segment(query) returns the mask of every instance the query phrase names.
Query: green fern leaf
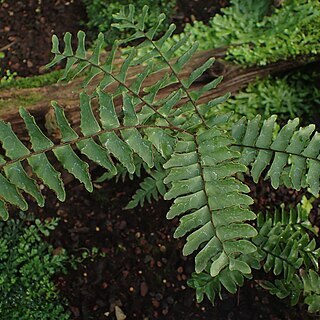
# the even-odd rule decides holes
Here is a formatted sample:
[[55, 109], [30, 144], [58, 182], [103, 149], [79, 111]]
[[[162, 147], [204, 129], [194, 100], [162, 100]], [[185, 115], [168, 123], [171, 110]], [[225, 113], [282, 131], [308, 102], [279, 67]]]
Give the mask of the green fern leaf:
[[144, 130], [148, 138], [152, 144], [163, 157], [163, 158], [167, 159], [173, 153], [173, 149], [175, 144], [175, 138], [172, 136], [166, 131], [162, 129], [158, 128], [149, 128]]
[[78, 137], [77, 133], [72, 129], [65, 115], [63, 108], [58, 105], [55, 101], [54, 102], [53, 100], [52, 105], [54, 109], [55, 115], [60, 132], [62, 137], [61, 141], [64, 142], [69, 142], [77, 139]]
[[7, 221], [9, 217], [9, 213], [6, 207], [6, 205], [4, 201], [0, 200], [0, 217], [3, 221]]
[[244, 277], [242, 273], [238, 271], [231, 271], [228, 269], [223, 269], [214, 279], [211, 275], [206, 272], [197, 273], [193, 273], [191, 278], [188, 282], [188, 285], [196, 290], [196, 298], [198, 303], [202, 302], [205, 294], [214, 305], [217, 295], [221, 300], [222, 298], [221, 292], [223, 287], [229, 292], [233, 294], [237, 292], [238, 287], [243, 285], [244, 281]]
[[22, 158], [29, 155], [31, 153], [30, 152], [19, 139], [12, 130], [11, 125], [7, 124], [2, 121], [0, 121], [0, 141], [2, 142], [2, 146], [5, 150], [6, 152], [6, 156], [12, 160]]
[[163, 196], [166, 192], [166, 188], [163, 182], [163, 180], [166, 174], [167, 173], [163, 170], [159, 171], [151, 171], [149, 176], [140, 183], [140, 187], [133, 196], [131, 201], [127, 204], [126, 209], [132, 209], [136, 207], [140, 204], [141, 208], [144, 204], [146, 200], [150, 204], [152, 199], [152, 198], [157, 201], [159, 199], [159, 195]]
[[93, 192], [93, 187], [89, 173], [88, 169], [89, 165], [85, 162], [80, 159], [73, 150], [70, 145], [65, 146], [61, 146], [54, 149], [53, 152], [58, 160], [58, 161], [62, 163], [64, 168], [70, 173], [77, 179], [84, 184], [86, 188], [89, 192]]
[[97, 65], [99, 65], [100, 61], [100, 55], [102, 48], [104, 44], [104, 35], [101, 33], [99, 33], [97, 38], [95, 42], [95, 47], [94, 47], [92, 55], [89, 60], [92, 64]]
[[259, 115], [252, 120], [247, 122], [242, 118], [234, 127], [232, 131], [233, 137], [237, 140], [236, 144], [236, 149], [242, 152], [240, 161], [246, 165], [251, 165], [251, 174], [256, 182], [267, 168], [268, 170], [264, 177], [269, 178], [273, 187], [277, 189], [281, 183], [298, 190], [302, 188], [309, 187], [312, 194], [318, 195], [320, 186], [319, 181], [320, 175], [319, 171], [320, 159], [319, 155], [320, 147], [319, 137], [314, 125], [297, 129], [298, 119], [291, 120], [277, 132], [275, 120], [274, 116], [264, 121], [261, 128], [261, 120]]
[[187, 81], [183, 80], [183, 82], [184, 86], [188, 89], [202, 74], [212, 66], [215, 60], [214, 56], [213, 58], [208, 59], [205, 63], [193, 71], [190, 75]]
[[38, 152], [46, 150], [52, 148], [54, 145], [52, 141], [44, 135], [42, 131], [40, 129], [35, 122], [34, 117], [29, 114], [25, 109], [21, 108], [20, 108], [19, 112], [21, 116], [25, 123], [27, 129], [29, 133], [31, 144], [34, 151]]
[[77, 148], [79, 149], [82, 154], [86, 155], [89, 159], [93, 161], [100, 166], [108, 170], [110, 174], [115, 175], [117, 172], [116, 168], [110, 156], [109, 152], [98, 144], [91, 138], [89, 139], [83, 140], [76, 143]]
[[135, 169], [135, 167], [133, 161], [132, 152], [129, 146], [124, 142], [113, 132], [107, 132], [100, 135], [99, 138], [103, 146], [121, 162], [127, 169], [129, 173], [134, 173]]
[[98, 91], [99, 99], [99, 105], [100, 119], [103, 129], [113, 129], [119, 127], [120, 125], [117, 114], [116, 113], [113, 101], [112, 96], [108, 94], [101, 91]]
[[[202, 95], [203, 95], [209, 91], [215, 89], [221, 82], [223, 78], [224, 77], [219, 77], [215, 79], [201, 87], [200, 89], [194, 90], [190, 92], [190, 96], [193, 100], [194, 101], [198, 101]], [[228, 93], [224, 96], [229, 98], [230, 94]], [[223, 98], [225, 99], [227, 98]], [[221, 102], [223, 102], [222, 100]]]
[[61, 174], [57, 171], [54, 168], [50, 163], [46, 155], [43, 153], [41, 154], [34, 155], [27, 159], [27, 160], [33, 171], [42, 181], [45, 184], [56, 193], [57, 197], [60, 201], [65, 201], [66, 195], [63, 183], [61, 179]]
[[188, 61], [189, 61], [196, 51], [198, 47], [198, 43], [196, 42], [182, 55], [178, 58], [177, 62], [172, 66], [174, 71], [177, 73], [179, 73]]
[[[141, 21], [135, 21], [134, 7], [130, 5], [129, 10], [123, 9], [115, 16], [119, 22], [114, 25], [121, 30], [127, 28], [132, 30], [132, 34], [121, 43], [139, 40], [138, 48], [128, 48], [125, 56], [115, 62], [115, 58], [120, 42], [115, 42], [105, 60], [101, 54], [105, 39], [100, 33], [90, 53], [85, 50], [85, 33], [77, 32], [78, 43], [74, 54], [70, 32], [64, 35], [64, 52], [60, 53], [58, 37], [52, 36], [53, 61], [48, 66], [53, 66], [65, 59], [66, 65], [62, 79], [67, 80], [85, 72], [86, 76], [82, 86], [92, 85], [92, 97], [82, 91], [80, 95], [80, 128], [72, 128], [63, 109], [56, 102], [52, 103], [61, 137], [61, 141], [53, 143], [37, 125], [33, 117], [24, 109], [19, 110], [30, 136], [31, 148], [25, 146], [12, 130], [10, 125], [0, 121], [0, 141], [6, 157], [0, 154], [0, 218], [8, 219], [7, 204], [18, 205], [22, 210], [27, 210], [27, 203], [20, 191], [26, 192], [35, 198], [39, 205], [44, 205], [44, 199], [34, 178], [38, 178], [56, 193], [60, 200], [65, 200], [65, 193], [60, 174], [50, 163], [46, 153], [52, 152], [60, 164], [91, 192], [93, 187], [89, 171], [88, 158], [108, 170], [102, 178], [139, 176], [144, 168], [149, 175], [142, 183], [127, 208], [132, 208], [163, 195], [165, 199], [174, 201], [167, 215], [169, 219], [180, 217], [180, 224], [174, 233], [175, 238], [187, 235], [183, 255], [195, 254], [195, 273], [189, 283], [196, 288], [197, 299], [201, 301], [206, 294], [212, 302], [223, 288], [234, 294], [246, 277], [251, 278], [251, 268], [260, 269], [263, 263], [264, 270], [280, 277], [273, 283], [264, 283], [265, 287], [281, 298], [290, 296], [294, 304], [302, 293], [311, 312], [319, 311], [320, 281], [317, 272], [320, 252], [310, 234], [314, 231], [308, 219], [308, 214], [300, 207], [287, 213], [283, 211], [259, 216], [255, 227], [250, 224], [257, 216], [248, 208], [252, 203], [248, 186], [238, 179], [237, 174], [247, 172], [247, 166], [251, 166], [251, 175], [256, 183], [262, 175], [269, 177], [274, 188], [282, 184], [298, 189], [308, 186], [314, 195], [319, 194], [320, 180], [320, 137], [313, 126], [297, 129], [298, 119], [290, 121], [278, 131], [275, 115], [262, 122], [260, 115], [249, 121], [242, 119], [232, 128], [232, 137], [225, 130], [230, 114], [214, 115], [213, 109], [228, 99], [229, 93], [199, 105], [199, 99], [210, 90], [216, 88], [223, 78], [217, 78], [198, 89], [191, 88], [202, 74], [212, 66], [214, 59], [210, 59], [182, 80], [180, 73], [197, 50], [197, 43], [184, 50], [181, 56], [170, 62], [171, 57], [188, 41], [187, 36], [171, 47], [166, 46], [176, 27], [172, 24], [162, 37], [154, 39], [156, 33], [165, 17], [161, 13], [151, 30], [145, 30], [144, 25], [148, 9], [144, 7]], [[166, 95], [163, 89], [173, 84], [175, 89]], [[161, 77], [155, 81], [151, 76], [159, 70]], [[26, 164], [30, 165], [32, 179], [27, 175]], [[147, 50], [143, 56], [139, 55], [139, 47]], [[91, 106], [98, 104], [98, 116]], [[135, 70], [142, 70], [137, 76]]]
[[320, 249], [316, 249], [315, 241], [310, 239], [308, 232], [313, 229], [308, 219], [308, 215], [304, 209], [299, 205], [296, 209], [292, 209], [288, 214], [283, 207], [281, 211], [276, 211], [274, 215], [267, 214], [266, 217], [261, 214], [258, 215], [257, 224], [258, 235], [253, 238], [253, 243], [258, 247], [258, 251], [266, 262], [262, 265], [266, 272], [273, 270], [274, 275], [279, 275], [283, 273], [284, 278], [288, 283], [293, 279], [294, 275], [298, 269], [303, 267], [307, 269], [313, 268], [318, 269], [318, 260], [320, 257]]
[[5, 166], [4, 169], [5, 174], [9, 181], [20, 189], [26, 191], [24, 192], [28, 193], [35, 198], [39, 206], [42, 207], [44, 206], [44, 198], [41, 193], [35, 181], [28, 176], [28, 175], [22, 166], [20, 162], [16, 162]]
[[[45, 154], [36, 154], [27, 159], [29, 164], [37, 176], [50, 188], [55, 191], [59, 200], [64, 202], [65, 198], [65, 193], [62, 181], [60, 178], [61, 174], [56, 171], [49, 162]], [[28, 130], [32, 147], [35, 152], [39, 152], [49, 150], [54, 146], [53, 142], [45, 136], [35, 122], [34, 117], [29, 114], [26, 110], [20, 108], [20, 114], [24, 121]], [[36, 198], [39, 205], [44, 206], [44, 200], [34, 181], [30, 180], [22, 168], [20, 163], [16, 163], [16, 164], [19, 173], [15, 180], [16, 181], [10, 180], [20, 188], [28, 192], [28, 190], [32, 191], [33, 198]], [[22, 181], [18, 181], [23, 178], [25, 181], [22, 185]]]
[[78, 44], [76, 52], [76, 56], [77, 56], [81, 59], [86, 59], [86, 53], [85, 42], [86, 34], [82, 31], [77, 32]]
[[151, 143], [147, 140], [142, 138], [142, 137], [138, 130], [134, 128], [130, 129], [122, 130], [121, 133], [124, 140], [132, 150], [140, 156], [147, 164], [151, 169], [154, 165], [153, 156]]
[[[248, 241], [242, 243], [237, 248], [244, 251], [231, 252], [232, 242], [237, 243], [240, 239], [251, 238], [256, 235], [256, 230], [245, 221], [255, 219], [255, 215], [245, 207], [252, 203], [251, 198], [244, 194], [249, 191], [248, 187], [229, 175], [238, 170], [245, 171], [245, 167], [235, 162], [239, 154], [230, 150], [229, 147], [234, 141], [215, 127], [194, 137], [186, 136], [177, 143], [175, 152], [163, 167], [170, 170], [165, 182], [170, 184], [170, 189], [165, 195], [165, 199], [176, 198], [167, 215], [169, 219], [191, 212], [181, 218], [181, 223], [174, 236], [181, 236], [191, 231], [183, 250], [184, 255], [188, 255], [202, 247], [195, 259], [196, 263], [196, 272], [200, 273], [209, 266], [211, 277], [217, 277], [227, 266], [231, 272], [236, 270], [245, 274], [250, 274], [251, 270], [249, 265], [241, 259], [241, 255], [254, 252], [257, 248]], [[230, 170], [230, 160], [233, 164], [233, 169]], [[185, 149], [189, 152], [184, 153]]]
[[308, 312], [315, 313], [320, 311], [320, 278], [319, 274], [312, 270], [308, 271], [309, 272], [302, 271], [300, 275], [296, 275], [288, 282], [284, 280], [277, 279], [273, 283], [269, 281], [263, 281], [261, 284], [262, 287], [267, 290], [272, 294], [282, 299], [290, 296], [291, 305], [294, 305], [298, 303], [301, 296], [304, 296], [304, 303], [308, 305]]
[[0, 195], [5, 201], [14, 205], [18, 207], [22, 210], [27, 210], [28, 206], [25, 200], [15, 186], [8, 181], [1, 173], [0, 175]]

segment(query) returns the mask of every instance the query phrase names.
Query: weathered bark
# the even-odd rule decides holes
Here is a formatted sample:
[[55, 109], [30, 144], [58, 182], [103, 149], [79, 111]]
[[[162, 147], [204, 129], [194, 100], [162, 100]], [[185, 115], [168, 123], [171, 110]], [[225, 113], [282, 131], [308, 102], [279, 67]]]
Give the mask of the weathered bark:
[[[282, 61], [268, 65], [264, 67], [256, 67], [244, 68], [240, 66], [232, 64], [223, 60], [225, 53], [225, 49], [217, 49], [197, 53], [179, 75], [183, 78], [190, 74], [191, 71], [198, 67], [211, 57], [216, 57], [217, 60], [210, 71], [209, 69], [191, 88], [191, 90], [197, 89], [218, 76], [223, 75], [225, 80], [215, 89], [208, 92], [200, 99], [199, 103], [204, 103], [216, 97], [224, 94], [228, 92], [235, 93], [252, 81], [259, 77], [260, 78], [270, 75], [299, 68], [309, 63], [308, 58], [301, 58], [294, 61]], [[56, 100], [64, 107], [68, 118], [74, 127], [78, 129], [80, 121], [78, 105], [79, 105], [79, 98], [78, 96], [83, 78], [78, 78], [66, 85], [62, 84], [57, 84], [45, 87], [32, 89], [12, 89], [3, 91], [0, 96], [2, 100], [11, 99], [18, 95], [22, 96], [29, 93], [42, 96], [41, 100], [27, 108], [35, 117], [38, 124], [43, 127], [46, 122], [50, 122], [50, 117], [52, 113], [51, 101]], [[23, 122], [18, 113], [19, 104], [15, 107], [0, 108], [0, 118], [12, 124], [13, 129], [22, 140], [28, 139]], [[155, 74], [143, 84], [147, 86], [159, 80], [163, 76], [164, 70]], [[138, 66], [130, 69], [127, 79], [129, 84], [141, 70]], [[166, 96], [170, 91], [176, 89], [175, 85], [164, 89], [159, 93], [159, 97]], [[97, 82], [97, 78], [89, 87], [89, 91]], [[113, 90], [112, 86], [107, 90]], [[116, 107], [120, 108], [119, 103]]]
[[[198, 102], [205, 103], [214, 98], [222, 95], [228, 92], [235, 93], [255, 79], [264, 77], [271, 74], [276, 74], [303, 67], [310, 63], [307, 58], [301, 58], [294, 61], [283, 61], [271, 64], [264, 67], [257, 67], [243, 68], [237, 65], [232, 64], [223, 60], [225, 53], [225, 48], [196, 53], [188, 65], [184, 69], [180, 76], [184, 78], [211, 57], [216, 57], [217, 60], [210, 71], [209, 69], [189, 90], [197, 89], [222, 74], [225, 80], [215, 89], [206, 93]], [[32, 89], [15, 89], [5, 90], [0, 93], [1, 101], [12, 100], [17, 96], [22, 97], [29, 95], [33, 95], [42, 96], [41, 100], [27, 107], [27, 108], [34, 116], [38, 124], [48, 135], [51, 139], [56, 140], [55, 132], [50, 130], [50, 124], [51, 118], [54, 118], [51, 103], [52, 100], [57, 100], [65, 109], [66, 114], [73, 127], [78, 131], [80, 122], [79, 103], [79, 95], [83, 78], [78, 78], [66, 85], [62, 84], [57, 84], [45, 87]], [[22, 141], [28, 142], [29, 138], [23, 122], [18, 113], [19, 105], [14, 106], [10, 105], [0, 108], [0, 119], [11, 123], [13, 129]], [[128, 83], [132, 82], [141, 70], [140, 67], [130, 68], [127, 79]], [[165, 71], [161, 71], [154, 75], [143, 84], [147, 86], [161, 79]], [[162, 90], [157, 97], [162, 98], [178, 87], [174, 85]], [[72, 176], [62, 169], [64, 183], [67, 184], [73, 180]], [[60, 172], [61, 166], [52, 155], [48, 154], [50, 161], [56, 165]], [[100, 79], [96, 79], [87, 89], [91, 90]], [[116, 106], [120, 111], [121, 105], [120, 98], [119, 101], [115, 101]], [[107, 90], [112, 91], [116, 86], [110, 86]], [[91, 170], [96, 167], [93, 163]], [[97, 105], [93, 105], [95, 110]]]

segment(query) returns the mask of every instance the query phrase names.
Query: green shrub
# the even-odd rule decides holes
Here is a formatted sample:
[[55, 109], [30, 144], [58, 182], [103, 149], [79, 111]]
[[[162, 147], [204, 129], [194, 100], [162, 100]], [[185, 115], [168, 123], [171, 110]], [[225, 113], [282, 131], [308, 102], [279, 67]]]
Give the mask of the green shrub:
[[[311, 224], [308, 218], [310, 211], [303, 206], [299, 204], [297, 209], [292, 209], [287, 212], [282, 205], [281, 210], [277, 210], [273, 213], [259, 214], [257, 218], [257, 228], [258, 234], [251, 240], [258, 248], [255, 254], [256, 261], [255, 266], [256, 270], [262, 268], [266, 273], [271, 272], [277, 276], [281, 274], [282, 279], [276, 279], [274, 282], [270, 281], [262, 281], [261, 285], [272, 294], [277, 296], [282, 299], [288, 297], [294, 306], [298, 303], [301, 296], [305, 296], [305, 303], [309, 305], [309, 312], [315, 312], [319, 311], [320, 277], [314, 269], [318, 270], [318, 260], [320, 256], [320, 249], [316, 247], [315, 239], [310, 239], [309, 234], [317, 234], [316, 230]], [[212, 278], [207, 274], [199, 273], [201, 274], [194, 273], [188, 283], [192, 287], [196, 290], [197, 300], [202, 301], [205, 294], [213, 303], [221, 289], [223, 285], [229, 292], [236, 293], [237, 289], [237, 285], [242, 284], [243, 280], [235, 275], [229, 279], [230, 275], [224, 269], [218, 277]], [[295, 271], [304, 265], [306, 269], [303, 269], [299, 275]], [[259, 261], [264, 261], [263, 265], [259, 267]]]
[[188, 25], [183, 34], [177, 35], [172, 39], [176, 42], [185, 36], [189, 37], [187, 46], [190, 45], [195, 41], [199, 41], [199, 48], [203, 50], [226, 46], [230, 46], [227, 52], [227, 59], [245, 65], [262, 65], [281, 60], [292, 59], [299, 55], [312, 55], [319, 54], [319, 41], [320, 33], [319, 29], [320, 19], [320, 2], [317, 0], [284, 0], [280, 8], [273, 7], [273, 1], [266, 0], [258, 1], [249, 1], [233, 0], [230, 7], [222, 9], [222, 15], [215, 15], [210, 21], [208, 27], [201, 22], [195, 22], [194, 25]]
[[16, 75], [18, 74], [15, 72], [12, 73], [10, 70], [6, 70], [5, 74], [0, 80], [0, 89], [3, 86], [11, 85], [14, 80]]
[[285, 123], [289, 118], [300, 117], [306, 123], [312, 121], [313, 111], [320, 102], [320, 90], [314, 85], [319, 81], [320, 75], [316, 74], [308, 75], [300, 72], [296, 72], [281, 78], [270, 76], [264, 79], [260, 79], [251, 83], [244, 89], [228, 100], [211, 111], [212, 113], [233, 112], [232, 119], [239, 120], [243, 115], [252, 120], [257, 114], [261, 115], [263, 119], [269, 118], [273, 114], [277, 115], [280, 122]]
[[35, 88], [42, 87], [44, 86], [53, 84], [57, 82], [61, 76], [63, 72], [62, 70], [57, 70], [46, 74], [34, 76], [32, 77], [24, 77], [26, 78], [17, 77], [11, 78], [10, 81], [4, 81], [0, 80], [0, 89], [4, 89], [15, 88], [19, 89], [26, 88]]
[[[88, 18], [87, 26], [93, 33], [100, 32], [105, 33], [105, 40], [107, 45], [111, 45], [116, 40], [125, 38], [128, 34], [124, 31], [120, 31], [110, 25], [117, 21], [113, 18], [113, 14], [119, 13], [120, 9], [132, 2], [131, 0], [83, 0], [86, 7]], [[169, 18], [173, 16], [176, 0], [154, 0], [152, 3], [152, 11], [145, 21], [147, 27], [153, 26], [156, 22], [158, 17], [163, 11]], [[137, 19], [142, 19], [142, 9], [144, 5], [150, 5], [150, 0], [140, 0], [134, 2], [137, 12]], [[169, 25], [169, 21], [165, 21], [157, 31], [159, 33], [164, 32]]]
[[19, 220], [11, 220], [5, 223], [1, 221], [0, 226], [0, 231], [1, 235], [0, 242], [0, 318], [8, 320], [58, 320], [69, 319], [69, 315], [67, 314], [56, 289], [53, 282], [53, 277], [58, 273], [65, 271], [64, 267], [69, 258], [63, 250], [57, 254], [53, 252], [53, 248], [43, 240], [43, 236], [48, 236], [50, 232], [57, 226], [57, 220], [46, 221], [42, 223], [38, 220], [29, 225]]
[[[0, 69], [0, 73], [4, 74], [1, 76], [0, 74], [0, 88], [4, 85], [10, 85], [16, 76], [18, 74], [15, 72], [12, 73], [10, 70], [1, 70], [1, 67]], [[5, 56], [3, 52], [0, 52], [0, 59], [4, 58]]]
[[[210, 111], [228, 99], [228, 95], [213, 99], [205, 104], [199, 102], [201, 97], [218, 86], [222, 78], [217, 78], [202, 86], [191, 87], [214, 62], [213, 57], [183, 78], [179, 75], [198, 48], [196, 42], [177, 59], [172, 59], [184, 42], [168, 47], [167, 41], [176, 29], [172, 24], [161, 38], [154, 38], [159, 26], [165, 18], [161, 13], [155, 26], [146, 30], [140, 15], [136, 21], [133, 6], [129, 6], [129, 12], [123, 9], [115, 17], [121, 30], [125, 28], [133, 32], [126, 41], [139, 40], [139, 47], [148, 47], [149, 51], [141, 58], [135, 48], [128, 49], [126, 58], [115, 67], [116, 42], [106, 56], [100, 56], [105, 41], [103, 34], [99, 34], [91, 55], [85, 48], [85, 33], [79, 31], [76, 51], [71, 44], [71, 33], [64, 35], [64, 51], [60, 52], [58, 36], [53, 36], [52, 52], [54, 57], [48, 68], [66, 59], [66, 67], [63, 78], [70, 79], [86, 70], [87, 76], [83, 83], [84, 89], [80, 94], [80, 136], [71, 126], [62, 108], [56, 101], [52, 103], [62, 141], [52, 142], [37, 125], [32, 115], [24, 109], [19, 109], [30, 137], [30, 146], [24, 145], [7, 123], [0, 121], [0, 139], [4, 152], [0, 164], [0, 217], [8, 219], [7, 203], [27, 211], [28, 205], [21, 191], [28, 193], [43, 207], [45, 200], [36, 180], [29, 177], [21, 163], [29, 166], [29, 171], [57, 194], [58, 199], [63, 201], [66, 196], [61, 174], [50, 163], [47, 153], [52, 153], [66, 170], [82, 183], [88, 191], [94, 190], [89, 170], [89, 159], [104, 168], [110, 177], [128, 174], [138, 174], [144, 166], [150, 176], [144, 181], [128, 206], [132, 208], [160, 195], [172, 202], [167, 215], [168, 219], [179, 218], [180, 223], [173, 236], [177, 238], [186, 236], [183, 255], [195, 255], [195, 273], [189, 284], [195, 288], [199, 302], [205, 294], [212, 302], [224, 289], [234, 294], [245, 280], [253, 277], [253, 269], [260, 269], [277, 277], [273, 282], [258, 281], [280, 299], [291, 295], [291, 303], [295, 304], [303, 298], [311, 313], [320, 311], [320, 280], [318, 263], [320, 251], [313, 235], [316, 231], [308, 220], [309, 211], [304, 206], [275, 210], [273, 216], [265, 212], [257, 215], [249, 208], [253, 203], [247, 181], [241, 181], [242, 173], [247, 173], [256, 184], [260, 179], [268, 179], [275, 190], [280, 186], [297, 190], [306, 189], [317, 198], [320, 190], [320, 135], [313, 125], [299, 127], [299, 118], [278, 125], [275, 114], [263, 121], [260, 114], [249, 120], [244, 117], [235, 123], [230, 120], [230, 114], [214, 114]], [[128, 69], [140, 67], [134, 81]], [[169, 88], [167, 95], [158, 96], [162, 88]], [[154, 72], [161, 72], [161, 78], [154, 82]], [[85, 90], [90, 82], [94, 86], [90, 94]], [[97, 113], [93, 112], [92, 105], [97, 106]], [[143, 7], [143, 17], [149, 8]], [[115, 102], [119, 107], [116, 113]]]

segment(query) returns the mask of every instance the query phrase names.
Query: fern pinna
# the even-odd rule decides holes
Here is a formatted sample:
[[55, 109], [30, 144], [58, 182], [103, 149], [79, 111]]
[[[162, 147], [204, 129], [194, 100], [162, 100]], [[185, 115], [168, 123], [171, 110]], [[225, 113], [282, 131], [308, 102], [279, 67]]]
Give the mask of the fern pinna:
[[[285, 273], [285, 281], [290, 281], [297, 276], [297, 269], [302, 267], [301, 259], [311, 261], [307, 266], [317, 270], [318, 251], [313, 255], [298, 250], [294, 256], [289, 247], [284, 247], [285, 257], [281, 264], [272, 255], [277, 245], [266, 251], [270, 244], [262, 232], [270, 232], [277, 227], [277, 237], [284, 226], [265, 221], [261, 227], [252, 223], [257, 217], [249, 208], [253, 201], [249, 194], [250, 188], [238, 179], [238, 174], [247, 172], [247, 166], [252, 165], [251, 173], [256, 181], [267, 168], [273, 186], [277, 188], [281, 182], [296, 188], [309, 187], [314, 194], [319, 193], [319, 139], [312, 126], [297, 130], [297, 120], [293, 120], [277, 132], [274, 116], [261, 123], [259, 117], [247, 122], [244, 118], [230, 129], [228, 121], [230, 115], [213, 115], [212, 109], [227, 99], [229, 95], [224, 95], [205, 104], [198, 103], [201, 96], [216, 87], [223, 79], [217, 78], [199, 89], [193, 89], [192, 85], [215, 61], [211, 58], [187, 77], [181, 79], [180, 74], [197, 49], [196, 43], [177, 59], [172, 60], [173, 54], [187, 42], [187, 36], [169, 48], [166, 43], [176, 28], [172, 24], [161, 38], [155, 40], [154, 36], [165, 16], [160, 15], [157, 23], [149, 30], [145, 30], [144, 23], [148, 8], [143, 9], [143, 19], [136, 22], [134, 18], [134, 7], [130, 5], [128, 13], [125, 9], [115, 16], [120, 22], [114, 26], [120, 29], [125, 28], [133, 30], [132, 36], [121, 42], [115, 42], [110, 52], [103, 59], [101, 54], [105, 37], [100, 33], [90, 55], [85, 48], [85, 34], [79, 31], [76, 52], [71, 45], [71, 33], [66, 33], [64, 37], [64, 51], [60, 51], [58, 37], [52, 36], [54, 58], [49, 67], [66, 59], [66, 66], [62, 80], [70, 80], [85, 71], [86, 77], [82, 86], [89, 89], [80, 93], [80, 131], [73, 130], [61, 106], [56, 102], [52, 102], [57, 124], [61, 134], [61, 142], [53, 143], [37, 125], [33, 117], [24, 109], [19, 110], [30, 136], [30, 148], [26, 147], [12, 130], [10, 125], [0, 121], [0, 139], [6, 154], [0, 157], [2, 172], [0, 176], [0, 212], [3, 219], [8, 219], [7, 204], [13, 204], [25, 211], [28, 206], [22, 191], [30, 194], [42, 207], [45, 200], [35, 179], [40, 180], [56, 193], [59, 200], [63, 201], [66, 196], [61, 175], [48, 159], [48, 153], [52, 153], [65, 169], [83, 184], [89, 192], [93, 189], [88, 159], [106, 169], [105, 178], [129, 174], [139, 174], [142, 167], [150, 174], [127, 207], [132, 208], [162, 194], [166, 200], [174, 200], [166, 218], [180, 217], [180, 224], [175, 233], [174, 237], [182, 237], [188, 234], [182, 254], [188, 255], [195, 253], [195, 273], [189, 284], [196, 288], [198, 301], [206, 294], [212, 301], [220, 293], [222, 286], [232, 293], [243, 284], [244, 278], [252, 278], [252, 268], [259, 269], [265, 259], [265, 271], [273, 270], [276, 275]], [[139, 45], [129, 48], [120, 65], [114, 62], [119, 45], [133, 41]], [[302, 243], [314, 250], [314, 243], [305, 235], [289, 238], [294, 248]], [[159, 95], [162, 89], [169, 86], [173, 88], [167, 96]], [[154, 72], [162, 72], [159, 81], [152, 81]], [[137, 53], [141, 47], [147, 47], [149, 51], [142, 56]], [[27, 164], [32, 172], [32, 178], [25, 172]], [[97, 100], [98, 104], [97, 116], [92, 106]], [[289, 236], [291, 231], [285, 228], [284, 235]], [[134, 75], [137, 66], [141, 73]]]

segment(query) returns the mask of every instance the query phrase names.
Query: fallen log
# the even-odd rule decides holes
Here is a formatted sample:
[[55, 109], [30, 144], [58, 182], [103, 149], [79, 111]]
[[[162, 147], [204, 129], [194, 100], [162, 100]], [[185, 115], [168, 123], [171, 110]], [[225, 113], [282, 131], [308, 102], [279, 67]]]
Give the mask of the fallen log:
[[[217, 77], [222, 75], [224, 79], [220, 85], [215, 89], [208, 92], [200, 98], [199, 103], [205, 103], [228, 92], [234, 94], [254, 80], [268, 76], [290, 71], [296, 69], [310, 65], [310, 60], [306, 57], [301, 57], [293, 61], [281, 61], [262, 67], [255, 67], [245, 68], [223, 60], [225, 53], [225, 49], [221, 48], [197, 53], [186, 66], [180, 74], [180, 78], [185, 78], [195, 69], [200, 66], [207, 60], [213, 56], [217, 59], [213, 67], [204, 74], [189, 90], [195, 90]], [[28, 89], [14, 89], [4, 90], [0, 95], [0, 99], [4, 101], [12, 99], [17, 96], [22, 97], [30, 95], [42, 96], [42, 99], [26, 107], [35, 118], [40, 128], [44, 130], [51, 139], [56, 140], [55, 124], [51, 125], [54, 120], [54, 114], [51, 105], [51, 100], [57, 100], [61, 106], [63, 106], [66, 114], [71, 124], [76, 131], [79, 131], [80, 120], [79, 105], [79, 94], [83, 77], [80, 77], [67, 84], [55, 84], [47, 87]], [[8, 104], [7, 107], [0, 108], [0, 118], [5, 121], [11, 123], [14, 131], [22, 141], [28, 142], [29, 138], [24, 123], [19, 115], [19, 105], [14, 106]], [[127, 79], [128, 83], [132, 82], [141, 71], [141, 67], [134, 67], [129, 70]], [[155, 74], [144, 82], [144, 86], [148, 86], [161, 79], [165, 71], [162, 71]], [[173, 85], [163, 89], [157, 96], [161, 98], [168, 95], [171, 91], [176, 89], [178, 85]], [[64, 182], [67, 184], [74, 179], [72, 176], [64, 171]], [[92, 89], [99, 80], [97, 79], [89, 85], [88, 90]], [[120, 111], [121, 107], [121, 101], [115, 101], [116, 108]], [[107, 91], [112, 91], [116, 86], [110, 86]], [[49, 158], [54, 162], [54, 156]], [[311, 63], [315, 64], [320, 58], [315, 61]], [[97, 109], [96, 104], [92, 108]], [[93, 168], [96, 167], [93, 163]]]
[[[205, 103], [214, 98], [229, 92], [234, 94], [249, 83], [258, 78], [262, 78], [268, 75], [281, 73], [300, 68], [310, 63], [310, 59], [306, 57], [301, 57], [293, 61], [281, 61], [262, 67], [253, 67], [245, 68], [223, 60], [225, 53], [225, 49], [221, 48], [197, 53], [186, 66], [180, 76], [183, 78], [190, 74], [195, 69], [205, 62], [209, 57], [216, 57], [217, 60], [211, 69], [206, 72], [191, 88], [191, 90], [197, 89], [221, 74], [225, 78], [220, 85], [215, 89], [208, 92], [200, 99], [199, 103]], [[51, 101], [56, 100], [64, 107], [67, 116], [74, 128], [78, 128], [80, 122], [78, 104], [79, 106], [79, 99], [78, 95], [84, 78], [80, 77], [67, 84], [55, 84], [47, 87], [28, 89], [15, 89], [3, 90], [0, 95], [1, 99], [4, 103], [13, 99], [17, 96], [23, 97], [31, 94], [42, 97], [38, 101], [26, 107], [35, 118], [37, 122], [42, 128], [51, 121]], [[12, 103], [5, 106], [0, 109], [0, 118], [3, 120], [12, 124], [13, 129], [22, 140], [27, 140], [28, 138], [23, 122], [18, 113], [19, 104], [12, 106]], [[132, 82], [141, 69], [140, 67], [134, 67], [129, 70], [128, 83]], [[143, 84], [147, 86], [155, 82], [161, 78], [164, 70], [155, 74]], [[167, 96], [170, 91], [175, 89], [177, 86], [171, 86], [160, 91], [159, 97]], [[88, 88], [92, 87], [100, 80], [96, 79]], [[113, 90], [111, 86], [108, 90]], [[120, 108], [122, 106], [118, 105], [116, 107]]]

